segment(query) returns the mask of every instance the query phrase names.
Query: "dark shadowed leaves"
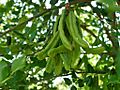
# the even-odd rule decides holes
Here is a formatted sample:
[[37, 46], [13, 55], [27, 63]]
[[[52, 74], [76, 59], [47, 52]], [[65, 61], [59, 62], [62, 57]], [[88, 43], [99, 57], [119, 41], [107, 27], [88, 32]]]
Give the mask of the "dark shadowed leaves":
[[77, 90], [77, 88], [73, 85], [72, 85], [70, 90]]
[[11, 43], [11, 36], [7, 36], [7, 45], [10, 45]]
[[7, 63], [4, 61], [0, 61], [0, 83], [5, 79], [6, 79], [9, 73], [9, 71]]
[[72, 83], [72, 81], [68, 78], [64, 78], [64, 80], [67, 85], [71, 85]]
[[50, 0], [50, 4], [53, 5], [54, 5], [59, 1], [57, 0]]
[[115, 59], [115, 65], [117, 74], [119, 79], [120, 79], [120, 50], [117, 54], [116, 58]]
[[93, 82], [93, 80], [92, 76], [87, 76], [84, 81], [86, 82], [86, 85], [91, 86]]
[[84, 85], [84, 80], [83, 79], [79, 79], [78, 81], [78, 85], [79, 87], [83, 87]]

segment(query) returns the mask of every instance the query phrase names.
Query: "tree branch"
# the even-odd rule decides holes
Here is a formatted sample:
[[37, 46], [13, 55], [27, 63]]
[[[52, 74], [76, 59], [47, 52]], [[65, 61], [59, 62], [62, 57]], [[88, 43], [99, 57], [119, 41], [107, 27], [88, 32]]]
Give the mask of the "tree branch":
[[[47, 9], [41, 13], [39, 13], [34, 16], [23, 22], [18, 24], [18, 25], [15, 26], [10, 28], [9, 30], [5, 30], [5, 32], [1, 33], [3, 32], [0, 32], [0, 36], [3, 36], [12, 31], [16, 29], [17, 27], [22, 25], [34, 19], [34, 18], [38, 18], [40, 16], [44, 15], [44, 14], [53, 10], [55, 10], [65, 6], [67, 4], [62, 4], [59, 6], [55, 7], [48, 9]], [[75, 0], [75, 1], [68, 3], [71, 5], [81, 2], [88, 2], [88, 3], [94, 0]]]
[[91, 31], [86, 28], [86, 25], [80, 25], [82, 28], [94, 37], [97, 38], [97, 36]]
[[104, 27], [105, 30], [108, 37], [111, 42], [112, 42], [113, 48], [117, 50], [119, 47], [118, 39], [113, 35], [111, 35], [113, 34], [109, 32], [108, 28]]
[[[92, 72], [82, 71], [75, 71], [75, 73], [80, 74], [86, 73], [87, 74], [105, 74], [109, 72], [101, 71], [96, 71]], [[65, 76], [72, 75], [72, 73], [66, 73], [68, 74], [63, 74], [59, 76], [54, 76], [56, 77], [60, 77]]]

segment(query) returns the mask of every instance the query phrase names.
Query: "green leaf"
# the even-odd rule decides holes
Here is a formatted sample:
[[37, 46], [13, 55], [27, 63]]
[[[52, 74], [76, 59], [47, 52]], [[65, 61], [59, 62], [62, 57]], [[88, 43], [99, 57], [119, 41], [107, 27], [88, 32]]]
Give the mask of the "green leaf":
[[85, 79], [86, 85], [91, 86], [93, 82], [92, 76], [87, 76]]
[[115, 89], [115, 90], [119, 90], [120, 86], [119, 82], [118, 84], [116, 84], [114, 85]]
[[36, 32], [37, 24], [36, 22], [33, 22], [32, 25], [27, 33], [30, 34], [32, 34], [35, 30]]
[[86, 70], [88, 71], [86, 72], [94, 72], [94, 68], [90, 65], [92, 64], [87, 64]]
[[100, 9], [100, 11], [103, 16], [107, 16], [108, 14], [107, 10], [105, 9]]
[[27, 16], [24, 16], [20, 18], [18, 22], [18, 23], [22, 23], [26, 21], [28, 19]]
[[88, 59], [90, 59], [86, 56], [88, 55], [84, 55], [82, 58], [82, 61], [86, 64], [88, 64]]
[[43, 74], [45, 79], [49, 79], [48, 80], [53, 76], [53, 73], [47, 73], [46, 70]]
[[120, 7], [116, 4], [117, 2], [116, 1], [118, 0], [98, 0], [101, 2], [105, 4], [107, 4], [105, 5], [109, 8], [107, 8], [109, 13], [112, 13], [116, 11], [120, 11]]
[[6, 79], [9, 73], [9, 71], [7, 63], [5, 61], [1, 61], [0, 64], [0, 83], [5, 79]]
[[26, 64], [26, 60], [25, 57], [21, 57], [17, 59], [16, 59], [13, 61], [11, 69], [12, 73], [13, 73], [24, 68]]
[[50, 4], [53, 5], [54, 5], [59, 1], [57, 0], [50, 0]]
[[26, 20], [27, 22], [27, 16], [24, 16], [20, 18], [18, 22], [18, 24], [15, 29], [18, 30], [23, 30], [25, 27], [27, 23]]
[[[70, 2], [75, 1], [73, 0], [67, 0]], [[65, 1], [66, 0], [64, 0], [64, 1]]]
[[99, 9], [100, 8], [95, 7], [91, 8], [93, 9], [93, 12], [98, 14], [99, 16], [101, 13]]
[[120, 80], [120, 52], [119, 50], [115, 59], [115, 66], [118, 77]]
[[[46, 63], [47, 63], [45, 60], [38, 60], [36, 62], [40, 68], [44, 68], [46, 66]], [[37, 62], [38, 62], [38, 63]]]
[[4, 54], [9, 53], [7, 51], [7, 47], [3, 46], [0, 46], [0, 54]]
[[78, 80], [78, 85], [79, 87], [83, 87], [84, 85], [84, 81], [81, 79]]
[[67, 85], [71, 85], [72, 83], [72, 81], [68, 78], [64, 78], [64, 80]]
[[114, 90], [114, 88], [112, 83], [111, 83], [107, 85], [107, 90]]
[[99, 90], [98, 81], [98, 76], [96, 74], [93, 79], [93, 82], [90, 88], [92, 89], [90, 90]]
[[5, 8], [6, 13], [9, 12], [9, 11], [12, 7], [14, 3], [14, 1], [12, 0], [10, 0], [6, 3]]
[[9, 54], [3, 56], [7, 59], [11, 59], [12, 61], [13, 57], [12, 55], [7, 55]]
[[31, 66], [31, 68], [36, 66], [40, 66], [38, 67], [43, 68], [47, 65], [48, 61], [44, 60], [39, 60], [35, 57], [32, 57], [31, 55], [30, 59], [33, 63], [29, 66]]
[[115, 74], [111, 75], [110, 75], [109, 79], [110, 77], [109, 81], [109, 85], [111, 83], [119, 83], [119, 77]]
[[16, 30], [12, 31], [18, 36], [16, 37], [19, 37], [23, 39], [26, 39], [25, 35]]
[[21, 81], [28, 75], [25, 75], [24, 71], [18, 71], [13, 75], [14, 81]]
[[70, 90], [77, 90], [77, 89], [73, 84]]
[[35, 31], [31, 33], [30, 41], [31, 43], [34, 39], [37, 33], [36, 30]]
[[59, 9], [58, 9], [54, 11], [53, 10], [53, 14], [54, 16], [59, 14]]
[[[84, 2], [80, 2], [79, 5], [80, 7], [84, 7], [88, 5], [88, 3]], [[74, 0], [69, 0], [72, 1]]]
[[18, 30], [23, 30], [25, 27], [27, 23], [28, 22], [24, 22], [26, 23], [18, 24], [15, 29]]
[[77, 78], [78, 78], [75, 72], [73, 70], [72, 75], [72, 81], [75, 82], [76, 82]]

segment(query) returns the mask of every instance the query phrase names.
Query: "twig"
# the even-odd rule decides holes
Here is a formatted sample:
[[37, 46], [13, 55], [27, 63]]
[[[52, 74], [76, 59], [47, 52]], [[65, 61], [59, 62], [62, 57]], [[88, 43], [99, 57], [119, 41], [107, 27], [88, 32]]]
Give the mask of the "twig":
[[[34, 19], [34, 18], [38, 18], [40, 16], [44, 15], [44, 14], [53, 10], [59, 9], [60, 8], [66, 5], [67, 4], [62, 4], [59, 6], [55, 7], [48, 9], [47, 9], [41, 13], [39, 13], [34, 16], [23, 22], [18, 24], [18, 25], [15, 26], [10, 28], [9, 30], [5, 30], [5, 32], [1, 33], [3, 32], [0, 32], [0, 36], [4, 36], [5, 35], [10, 32], [16, 29], [17, 27], [22, 25]], [[93, 0], [76, 0], [72, 2], [70, 2], [70, 6], [71, 5], [81, 2], [91, 2]], [[1, 35], [1, 34], [2, 34], [3, 35]]]
[[119, 44], [116, 37], [112, 35], [106, 27], [104, 27], [105, 30], [108, 37], [111, 42], [112, 42], [113, 48], [118, 49], [119, 45]]
[[[87, 74], [105, 74], [109, 72], [101, 71], [96, 71], [92, 72], [82, 71], [75, 71], [75, 73], [80, 74], [86, 73]], [[60, 77], [65, 76], [72, 75], [72, 71], [71, 73], [64, 74], [57, 76], [53, 76], [56, 77]]]
[[85, 73], [98, 74], [106, 74], [108, 72], [103, 71], [99, 71], [89, 72], [81, 71], [77, 71], [79, 72], [75, 72], [79, 74], [80, 73]]
[[110, 34], [108, 29], [105, 27], [104, 28], [106, 32], [107, 36], [114, 46], [114, 42]]
[[94, 37], [97, 38], [97, 37], [93, 32], [86, 28], [86, 25], [81, 25], [81, 27]]

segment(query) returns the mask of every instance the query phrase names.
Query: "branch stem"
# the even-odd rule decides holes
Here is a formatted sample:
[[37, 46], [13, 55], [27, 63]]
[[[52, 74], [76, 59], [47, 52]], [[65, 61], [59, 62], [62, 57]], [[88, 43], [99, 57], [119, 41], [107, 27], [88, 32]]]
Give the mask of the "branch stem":
[[[34, 20], [32, 19], [37, 18], [47, 13], [48, 12], [53, 11], [51, 10], [56, 10], [60, 8], [65, 6], [67, 4], [62, 4], [59, 6], [48, 9], [46, 9], [46, 10], [42, 12], [37, 14], [34, 16], [23, 22], [18, 24], [18, 25], [15, 26], [10, 28], [9, 30], [5, 30], [5, 32], [1, 33], [3, 32], [0, 32], [0, 36], [3, 36], [12, 31], [16, 29], [17, 27], [22, 25], [28, 22]], [[68, 3], [71, 5], [81, 2], [88, 2], [88, 3], [92, 1], [93, 0], [75, 0], [75, 1]]]

